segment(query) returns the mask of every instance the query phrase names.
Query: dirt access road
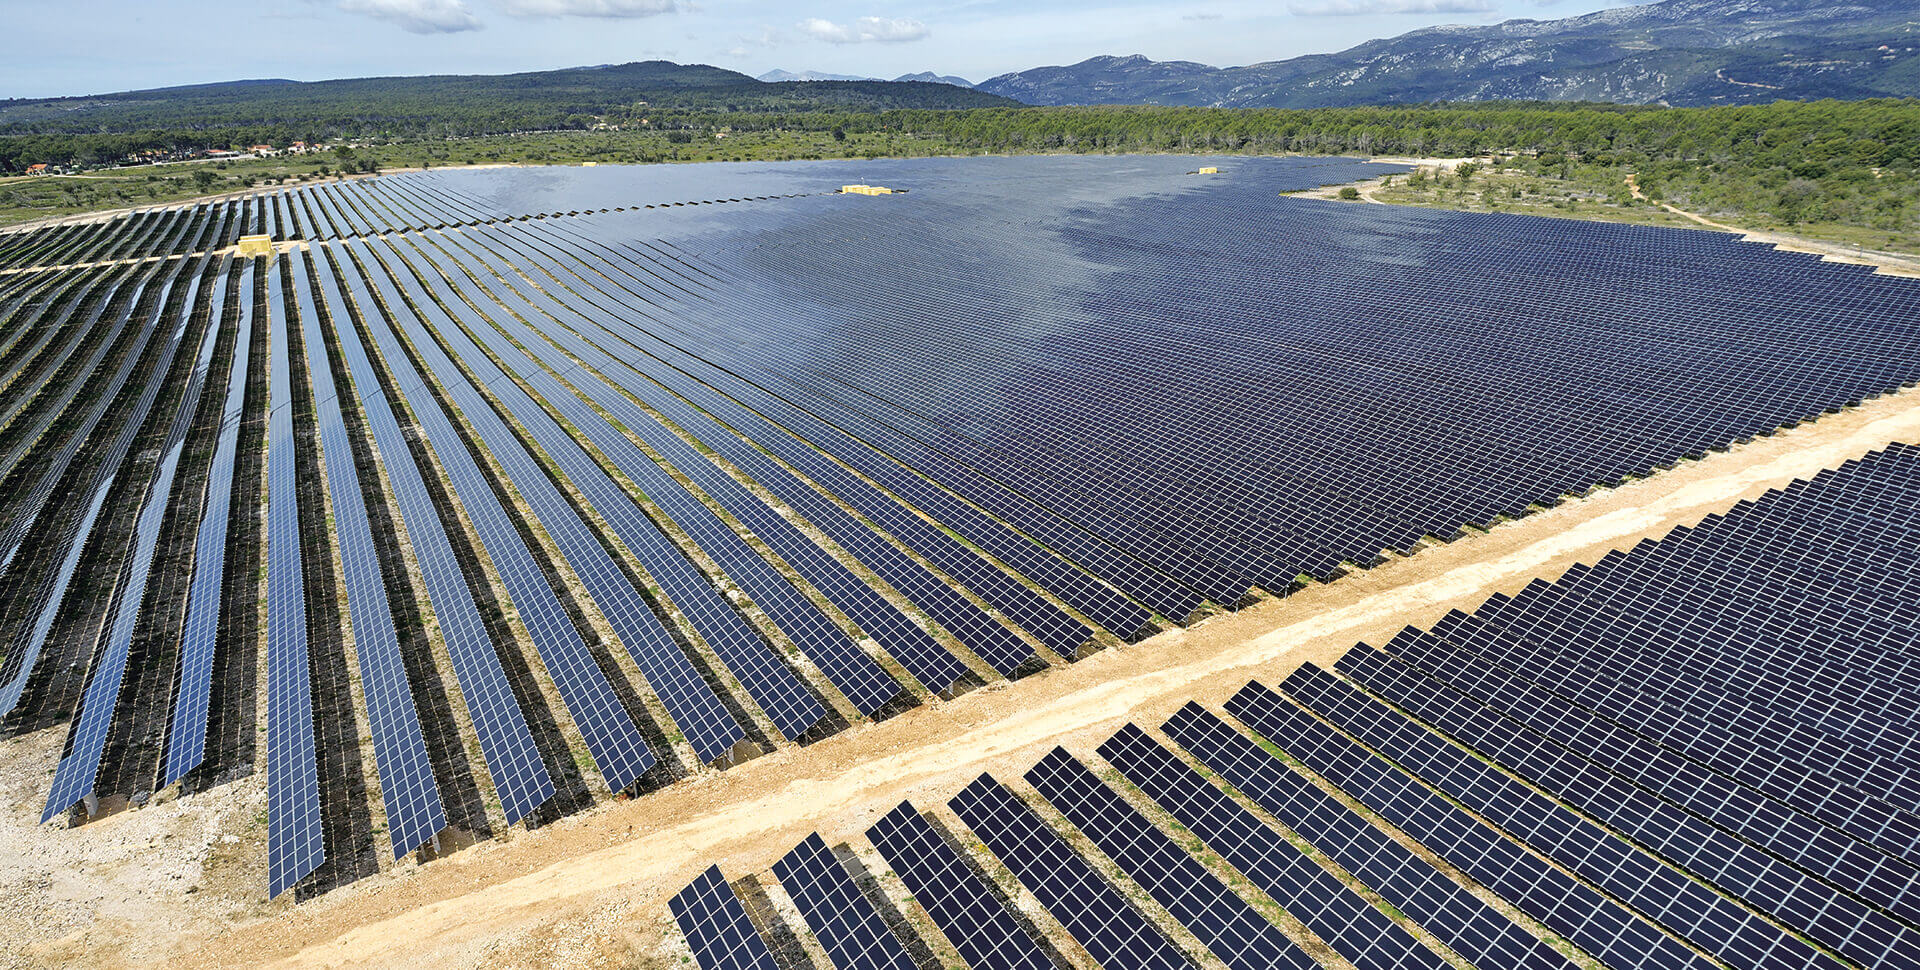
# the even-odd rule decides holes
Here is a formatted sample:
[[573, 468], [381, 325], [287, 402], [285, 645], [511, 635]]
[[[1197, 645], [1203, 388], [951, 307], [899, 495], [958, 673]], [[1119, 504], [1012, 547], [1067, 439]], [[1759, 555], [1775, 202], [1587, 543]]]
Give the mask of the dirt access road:
[[[1056, 743], [1084, 753], [1129, 719], [1152, 728], [1189, 698], [1216, 705], [1250, 678], [1277, 680], [1303, 661], [1329, 663], [1357, 641], [1380, 642], [1405, 625], [1419, 625], [1601, 556], [1897, 441], [1920, 442], [1920, 390], [1909, 389], [1850, 410], [1359, 573], [1020, 681], [995, 686], [721, 772], [709, 772], [636, 800], [615, 802], [535, 832], [518, 831], [423, 866], [410, 863], [304, 904], [259, 902], [264, 882], [257, 829], [228, 843], [230, 827], [258, 825], [258, 776], [219, 791], [109, 817], [80, 831], [27, 825], [22, 805], [7, 805], [0, 831], [0, 873], [13, 874], [0, 905], [0, 966], [128, 967], [163, 960], [176, 967], [441, 967], [668, 966], [681, 951], [664, 902], [703, 868], [717, 861], [730, 878], [762, 871], [809, 832], [819, 830], [831, 843], [853, 837], [903, 799], [939, 804], [982, 771], [1017, 776]], [[38, 789], [64, 737], [57, 728], [15, 745], [3, 768], [10, 802]]]
[[[1775, 246], [1784, 251], [1816, 254], [1829, 261], [1874, 266], [1877, 272], [1893, 275], [1920, 277], [1920, 261], [1905, 256], [1817, 241], [1798, 236], [1744, 228], [1719, 222], [1664, 202], [1657, 202], [1660, 208], [1707, 228], [1739, 235], [1746, 241]], [[1634, 200], [1650, 201], [1639, 188], [1636, 175], [1628, 174], [1624, 180]]]

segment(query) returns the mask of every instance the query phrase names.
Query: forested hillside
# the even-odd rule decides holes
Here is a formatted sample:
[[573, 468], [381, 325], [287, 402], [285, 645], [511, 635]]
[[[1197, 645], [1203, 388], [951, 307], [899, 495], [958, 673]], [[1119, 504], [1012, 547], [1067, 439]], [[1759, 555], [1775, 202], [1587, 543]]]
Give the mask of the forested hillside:
[[[1066, 107], [958, 112], [893, 112], [873, 117], [868, 123], [939, 136], [956, 149], [995, 151], [1161, 151], [1343, 154], [1445, 157], [1515, 154], [1577, 169], [1633, 170], [1644, 190], [1723, 212], [1785, 225], [1825, 222], [1895, 233], [1910, 232], [1920, 211], [1920, 100], [1878, 99], [1690, 109], [1535, 103], [1322, 109], [1301, 111], [1134, 107]], [[853, 131], [862, 119], [846, 118]]]
[[978, 88], [1037, 105], [1138, 104], [1299, 108], [1460, 101], [1548, 100], [1695, 106], [1762, 104], [1778, 100], [1920, 95], [1920, 0], [1876, 0], [1872, 3], [1823, 0], [1666, 0], [1555, 20], [1514, 20], [1492, 25], [1440, 26], [1371, 41], [1344, 51], [1231, 67], [1132, 57], [1096, 57], [1068, 66], [1039, 67], [988, 79]]
[[84, 97], [0, 101], [0, 173], [15, 172], [34, 162], [102, 164], [138, 151], [304, 141], [432, 136], [457, 137], [535, 130], [589, 129], [595, 125], [650, 125], [657, 114], [693, 112], [704, 114], [840, 111], [867, 112], [906, 108], [953, 109], [1017, 104], [1009, 99], [937, 82], [763, 82], [719, 67], [652, 62], [496, 76], [477, 75], [371, 78], [313, 82], [254, 80]]

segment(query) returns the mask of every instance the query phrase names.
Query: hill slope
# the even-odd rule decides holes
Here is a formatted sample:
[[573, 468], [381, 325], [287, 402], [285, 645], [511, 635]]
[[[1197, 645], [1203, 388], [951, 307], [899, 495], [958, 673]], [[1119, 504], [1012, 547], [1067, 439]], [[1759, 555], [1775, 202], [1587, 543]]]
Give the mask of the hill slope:
[[507, 75], [453, 75], [370, 78], [308, 82], [284, 80], [239, 81], [83, 97], [0, 101], [0, 135], [120, 132], [154, 129], [277, 128], [316, 134], [405, 133], [477, 134], [529, 129], [585, 127], [603, 115], [678, 109], [709, 111], [758, 111], [869, 110], [1006, 106], [1014, 102], [989, 94], [935, 82], [798, 81], [773, 84], [717, 67], [650, 61]]
[[758, 76], [757, 80], [764, 82], [817, 81], [866, 81], [883, 79], [867, 76], [829, 73], [809, 70], [797, 72], [788, 71], [783, 69], [774, 69]]
[[1596, 101], [1697, 106], [1811, 99], [1920, 96], [1920, 0], [1836, 3], [1819, 0], [1666, 0], [1553, 21], [1517, 20], [1489, 26], [1442, 26], [1363, 44], [1342, 52], [1228, 68], [1185, 62], [1154, 62], [1142, 56], [1093, 58], [1067, 67], [1044, 67], [991, 78], [977, 88], [1033, 104], [1143, 104], [1297, 108], [1439, 101], [1522, 100]]
[[974, 87], [973, 83], [961, 77], [953, 75], [940, 75], [930, 71], [903, 75], [892, 79], [896, 82], [922, 81], [947, 84], [965, 88], [970, 88]]

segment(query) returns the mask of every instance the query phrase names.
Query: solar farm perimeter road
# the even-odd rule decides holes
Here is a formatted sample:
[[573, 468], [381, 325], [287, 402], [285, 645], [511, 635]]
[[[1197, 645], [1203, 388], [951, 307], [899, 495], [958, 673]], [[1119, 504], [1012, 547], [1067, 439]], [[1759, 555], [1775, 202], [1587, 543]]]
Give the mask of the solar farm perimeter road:
[[[1094, 656], [1072, 666], [970, 696], [956, 709], [922, 709], [873, 726], [746, 763], [695, 785], [672, 787], [487, 851], [456, 866], [431, 865], [365, 881], [354, 891], [302, 904], [297, 920], [248, 921], [182, 949], [180, 966], [416, 965], [424, 957], [469, 962], [512, 941], [590, 939], [628, 956], [625, 942], [594, 931], [617, 917], [644, 946], [673, 933], [666, 900], [714, 862], [733, 873], [762, 871], [815, 830], [831, 842], [853, 838], [907, 797], [936, 804], [985, 770], [1016, 778], [1056, 744], [1085, 752], [1129, 720], [1158, 723], [1191, 698], [1218, 705], [1253, 676], [1276, 681], [1305, 660], [1329, 666], [1356, 641], [1382, 642], [1406, 625], [1428, 626], [1453, 609], [1471, 610], [1495, 592], [1516, 592], [1534, 578], [1556, 578], [1568, 567], [1633, 545], [1898, 441], [1920, 441], [1920, 391], [1909, 390], [1645, 479], [1339, 581]], [[537, 965], [545, 951], [535, 945], [502, 965]]]

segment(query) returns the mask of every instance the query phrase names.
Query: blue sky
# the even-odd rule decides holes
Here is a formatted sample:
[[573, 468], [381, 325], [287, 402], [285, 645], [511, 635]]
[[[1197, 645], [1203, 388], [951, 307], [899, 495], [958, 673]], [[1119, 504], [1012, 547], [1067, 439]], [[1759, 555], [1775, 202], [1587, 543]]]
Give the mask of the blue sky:
[[4, 17], [8, 55], [0, 64], [0, 97], [47, 97], [246, 78], [284, 77], [303, 80], [395, 74], [499, 73], [651, 59], [709, 63], [757, 75], [775, 67], [888, 77], [928, 70], [978, 81], [999, 73], [1113, 53], [1231, 65], [1337, 50], [1365, 40], [1441, 23], [1488, 23], [1517, 17], [1558, 18], [1623, 4], [1623, 0], [1007, 0], [364, 0], [254, 0], [221, 4], [172, 0], [86, 0], [27, 3], [9, 0]]

